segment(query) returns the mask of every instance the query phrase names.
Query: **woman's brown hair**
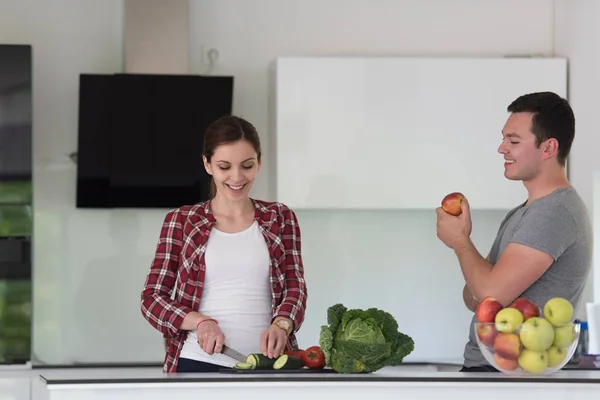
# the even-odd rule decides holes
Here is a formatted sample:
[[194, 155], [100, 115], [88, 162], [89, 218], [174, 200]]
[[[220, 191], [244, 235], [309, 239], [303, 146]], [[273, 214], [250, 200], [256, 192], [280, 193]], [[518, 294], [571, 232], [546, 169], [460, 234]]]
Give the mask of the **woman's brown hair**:
[[[206, 130], [204, 138], [204, 147], [203, 154], [209, 164], [216, 149], [220, 145], [232, 143], [241, 140], [245, 140], [251, 144], [256, 152], [258, 161], [261, 161], [261, 146], [259, 136], [255, 127], [250, 122], [240, 117], [231, 115], [222, 117], [213, 122]], [[210, 187], [210, 198], [212, 199], [216, 194], [216, 186], [213, 178], [211, 176]]]

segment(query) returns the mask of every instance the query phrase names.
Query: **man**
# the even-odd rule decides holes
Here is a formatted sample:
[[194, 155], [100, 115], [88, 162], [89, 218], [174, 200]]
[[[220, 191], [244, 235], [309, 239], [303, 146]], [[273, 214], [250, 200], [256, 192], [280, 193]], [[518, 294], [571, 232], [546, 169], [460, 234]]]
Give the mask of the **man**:
[[[463, 292], [464, 304], [473, 312], [481, 299], [491, 295], [508, 307], [517, 297], [527, 297], [541, 307], [552, 297], [564, 297], [578, 307], [591, 264], [592, 246], [592, 233], [590, 221], [585, 204], [566, 178], [565, 165], [574, 138], [575, 122], [573, 112], [567, 101], [550, 91], [523, 95], [508, 105], [509, 116], [502, 130], [502, 142], [497, 150], [504, 156], [505, 178], [522, 181], [528, 192], [528, 200], [509, 211], [502, 223], [486, 260], [479, 254], [470, 239], [471, 223], [469, 204], [463, 199], [462, 214], [456, 217], [437, 208], [437, 237], [456, 253], [466, 283]], [[474, 315], [469, 330], [469, 339], [465, 347], [463, 371], [495, 371], [479, 352], [473, 328]]]

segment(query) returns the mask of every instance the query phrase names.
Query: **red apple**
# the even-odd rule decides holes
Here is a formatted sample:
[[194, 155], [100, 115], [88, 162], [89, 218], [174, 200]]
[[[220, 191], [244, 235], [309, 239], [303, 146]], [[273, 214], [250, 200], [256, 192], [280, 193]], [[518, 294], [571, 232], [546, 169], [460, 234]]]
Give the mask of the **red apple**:
[[510, 371], [515, 370], [519, 367], [517, 359], [508, 359], [501, 356], [497, 353], [494, 353], [494, 360], [497, 366], [501, 369]]
[[485, 323], [488, 322], [495, 322], [495, 318], [497, 313], [502, 309], [503, 309], [503, 305], [499, 301], [492, 297], [485, 297], [479, 304], [477, 308], [475, 313], [477, 321]]
[[520, 297], [513, 302], [509, 307], [518, 309], [523, 315], [524, 321], [532, 317], [539, 317], [541, 312], [539, 307], [535, 303], [528, 299], [524, 297]]
[[512, 360], [517, 360], [520, 353], [521, 347], [520, 340], [518, 334], [514, 333], [507, 333], [499, 332], [494, 341], [493, 349], [496, 354], [505, 359]]
[[477, 328], [477, 334], [480, 341], [484, 344], [489, 347], [493, 347], [495, 338], [498, 333], [494, 323], [480, 323]]
[[452, 215], [457, 216], [462, 213], [461, 205], [462, 201], [465, 197], [462, 193], [457, 192], [453, 192], [445, 196], [441, 202], [441, 206], [444, 211]]

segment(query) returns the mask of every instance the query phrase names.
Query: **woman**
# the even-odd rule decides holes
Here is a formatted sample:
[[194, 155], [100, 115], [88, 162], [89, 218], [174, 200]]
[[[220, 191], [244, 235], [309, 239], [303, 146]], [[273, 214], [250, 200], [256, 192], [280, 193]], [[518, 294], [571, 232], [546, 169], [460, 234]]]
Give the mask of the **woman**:
[[307, 295], [301, 252], [300, 228], [295, 213], [283, 204], [252, 199], [249, 194], [261, 165], [261, 148], [257, 130], [248, 122], [234, 115], [219, 119], [209, 126], [205, 134], [203, 161], [206, 170], [211, 176], [211, 200], [169, 211], [163, 223], [155, 255], [142, 292], [141, 308], [143, 316], [166, 337], [165, 372], [213, 372], [233, 366], [236, 361], [220, 353], [223, 343], [244, 354], [261, 353], [271, 359], [298, 345], [295, 336], [304, 319]]

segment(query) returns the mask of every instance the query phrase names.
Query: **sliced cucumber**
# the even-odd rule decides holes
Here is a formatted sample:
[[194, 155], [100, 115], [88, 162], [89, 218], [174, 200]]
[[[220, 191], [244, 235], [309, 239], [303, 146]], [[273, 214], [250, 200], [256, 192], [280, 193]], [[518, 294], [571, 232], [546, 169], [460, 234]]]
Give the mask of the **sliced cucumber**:
[[251, 370], [256, 368], [251, 364], [246, 362], [245, 362], [238, 362], [234, 367], [235, 369], [246, 370]]
[[272, 369], [275, 362], [275, 360], [267, 357], [259, 353], [255, 353], [257, 354], [252, 354], [248, 355], [245, 362], [252, 365], [254, 368], [252, 369]]
[[288, 354], [284, 354], [277, 358], [273, 365], [273, 369], [279, 370], [282, 369], [302, 369], [304, 366], [304, 362], [301, 358], [287, 355]]

